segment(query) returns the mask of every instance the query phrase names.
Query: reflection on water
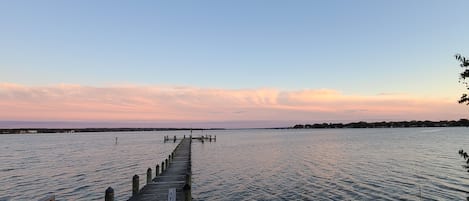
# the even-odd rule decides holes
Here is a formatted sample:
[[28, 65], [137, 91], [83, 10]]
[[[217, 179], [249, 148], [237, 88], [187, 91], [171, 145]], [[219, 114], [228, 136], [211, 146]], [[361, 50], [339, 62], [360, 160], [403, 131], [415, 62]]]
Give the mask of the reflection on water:
[[467, 196], [465, 191], [469, 189], [469, 175], [461, 167], [462, 161], [458, 158], [457, 151], [459, 147], [469, 147], [469, 138], [465, 136], [467, 128], [430, 129], [423, 128], [419, 129], [336, 129], [314, 130], [257, 130], [216, 132], [220, 139], [214, 144], [193, 144], [194, 190], [194, 197], [200, 200], [403, 200], [461, 200]]
[[[243, 130], [205, 131], [204, 134], [217, 135], [217, 142], [193, 143], [193, 197], [197, 200], [397, 200], [402, 199], [415, 200], [463, 200], [469, 187], [469, 174], [460, 166], [464, 163], [459, 157], [457, 150], [469, 147], [469, 139], [466, 135], [468, 128], [413, 129], [335, 129], [313, 130]], [[188, 130], [178, 132], [140, 132], [53, 134], [29, 135], [0, 135], [0, 200], [34, 200], [50, 193], [55, 193], [58, 200], [103, 200], [104, 190], [111, 185], [115, 190], [117, 200], [127, 200], [131, 191], [131, 177], [137, 172], [144, 179], [147, 167], [153, 167], [173, 150], [175, 143], [163, 143], [163, 135], [188, 135]], [[118, 136], [118, 145], [114, 143]]]
[[[161, 162], [176, 145], [172, 143], [163, 143], [163, 135], [182, 134], [175, 132], [121, 132], [117, 133], [85, 133], [63, 134], [17, 135], [0, 135], [0, 200], [8, 196], [13, 200], [36, 200], [50, 193], [55, 193], [57, 200], [103, 200], [104, 192], [109, 185], [115, 189], [116, 200], [126, 200], [131, 192], [131, 179], [134, 174], [138, 174], [143, 179], [148, 167], [154, 168], [157, 162]], [[119, 140], [118, 144], [114, 143], [116, 136]], [[142, 186], [145, 181], [141, 181]]]

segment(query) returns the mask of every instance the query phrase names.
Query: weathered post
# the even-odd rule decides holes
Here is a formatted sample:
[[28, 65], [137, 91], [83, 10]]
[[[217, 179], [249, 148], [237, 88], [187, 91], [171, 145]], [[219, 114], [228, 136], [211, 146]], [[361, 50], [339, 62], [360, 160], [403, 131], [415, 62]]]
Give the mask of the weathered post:
[[175, 144], [176, 140], [176, 136], [174, 136], [174, 139], [173, 141]]
[[159, 164], [157, 164], [155, 168], [155, 170], [156, 176], [155, 174], [156, 178], [159, 174]]
[[149, 168], [147, 170], [147, 184], [151, 183], [152, 179], [152, 170], [153, 169]]
[[171, 155], [168, 155], [168, 162], [171, 162]]
[[171, 155], [171, 159], [174, 160], [174, 151]]
[[165, 169], [165, 163], [166, 162], [162, 161], [161, 168], [161, 173], [163, 173]]
[[165, 159], [166, 164], [164, 165], [166, 165], [165, 168], [166, 169], [168, 169], [168, 164], [169, 166], [168, 159]]
[[185, 197], [185, 201], [190, 201], [192, 200], [191, 195], [191, 183], [190, 183], [191, 181], [190, 174], [186, 174], [186, 183], [183, 188], [183, 190]]
[[214, 141], [216, 142], [216, 134], [214, 137]]
[[114, 201], [114, 192], [113, 188], [109, 187], [108, 187], [105, 192], [105, 201]]
[[139, 191], [139, 177], [138, 175], [134, 175], [132, 181], [132, 196], [135, 196]]

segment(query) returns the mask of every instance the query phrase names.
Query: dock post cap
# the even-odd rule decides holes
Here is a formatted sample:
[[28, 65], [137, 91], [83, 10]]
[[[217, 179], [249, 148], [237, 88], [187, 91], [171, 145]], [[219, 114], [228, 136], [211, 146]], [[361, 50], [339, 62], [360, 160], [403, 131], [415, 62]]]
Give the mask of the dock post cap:
[[112, 187], [108, 187], [105, 192], [105, 201], [114, 201], [114, 189]]
[[138, 194], [139, 190], [139, 177], [138, 175], [134, 175], [132, 181], [133, 181], [132, 184], [132, 194], [133, 196]]
[[148, 184], [152, 182], [152, 170], [153, 169], [149, 168], [147, 170], [147, 184]]

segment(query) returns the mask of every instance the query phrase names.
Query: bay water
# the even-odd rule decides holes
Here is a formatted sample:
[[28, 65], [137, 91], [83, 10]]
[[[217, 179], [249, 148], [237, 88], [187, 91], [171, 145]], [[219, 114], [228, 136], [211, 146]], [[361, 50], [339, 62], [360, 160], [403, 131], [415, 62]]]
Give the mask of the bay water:
[[[194, 140], [192, 147], [192, 192], [194, 200], [462, 200], [469, 196], [469, 173], [462, 168], [464, 161], [457, 153], [460, 148], [469, 149], [469, 128], [385, 128], [381, 129], [259, 129], [194, 131], [192, 135], [217, 135], [217, 141], [201, 143]], [[147, 168], [153, 168], [172, 152], [176, 143], [163, 143], [163, 136], [188, 136], [190, 131], [156, 131], [152, 132], [121, 132], [0, 135], [0, 200], [36, 200], [50, 193], [56, 194], [56, 200], [104, 200], [104, 190], [111, 185], [115, 189], [116, 200], [126, 200], [130, 197], [132, 176], [138, 173], [143, 187]]]

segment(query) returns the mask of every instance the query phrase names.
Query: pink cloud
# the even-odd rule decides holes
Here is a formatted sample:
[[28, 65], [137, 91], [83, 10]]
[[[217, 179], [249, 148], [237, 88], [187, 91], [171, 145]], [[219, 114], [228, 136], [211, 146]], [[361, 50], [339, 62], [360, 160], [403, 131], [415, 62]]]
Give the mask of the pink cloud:
[[95, 87], [63, 84], [50, 86], [28, 86], [9, 83], [0, 83], [0, 120], [81, 120], [118, 121], [122, 120], [151, 121], [249, 121], [253, 120], [272, 121], [327, 121], [342, 120], [349, 121], [374, 119], [392, 120], [428, 119], [432, 120], [465, 118], [466, 114], [466, 106], [456, 104], [457, 94], [455, 99], [420, 97], [402, 94], [358, 95], [346, 95], [334, 90], [323, 89], [315, 90], [283, 91], [275, 89], [245, 89], [233, 90], [209, 88], [156, 86], [117, 86]]

